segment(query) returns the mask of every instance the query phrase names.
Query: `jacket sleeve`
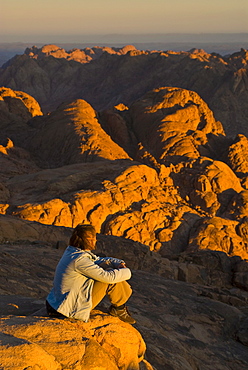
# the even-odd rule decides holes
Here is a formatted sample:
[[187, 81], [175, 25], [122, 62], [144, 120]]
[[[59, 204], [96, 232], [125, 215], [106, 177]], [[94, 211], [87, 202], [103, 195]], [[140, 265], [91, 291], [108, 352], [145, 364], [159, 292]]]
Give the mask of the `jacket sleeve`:
[[81, 274], [86, 276], [97, 281], [110, 284], [112, 283], [116, 283], [127, 280], [131, 278], [131, 272], [129, 268], [115, 269], [108, 271], [107, 271], [103, 269], [92, 261], [91, 259], [85, 256], [80, 258], [75, 261], [75, 270]]

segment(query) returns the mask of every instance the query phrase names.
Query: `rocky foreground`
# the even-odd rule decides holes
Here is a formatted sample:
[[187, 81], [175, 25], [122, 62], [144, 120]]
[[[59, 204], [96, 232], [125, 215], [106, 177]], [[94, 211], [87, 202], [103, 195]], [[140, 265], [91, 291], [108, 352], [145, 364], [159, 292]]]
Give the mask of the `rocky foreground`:
[[[0, 81], [7, 81], [10, 76], [13, 90], [8, 87], [0, 87], [0, 224], [1, 262], [0, 269], [2, 369], [58, 370], [107, 370], [111, 369], [144, 370], [248, 369], [248, 274], [248, 206], [247, 157], [248, 139], [243, 133], [234, 137], [226, 136], [224, 127], [203, 99], [195, 92], [184, 88], [160, 85], [128, 103], [124, 100], [113, 106], [109, 95], [105, 96], [109, 103], [108, 108], [97, 111], [77, 93], [69, 94], [70, 86], [67, 68], [78, 68], [77, 81], [83, 81], [80, 68], [92, 69], [100, 74], [102, 60], [109, 62], [110, 54], [119, 61], [123, 58], [132, 63], [152, 58], [151, 71], [155, 62], [181, 59], [181, 66], [186, 67], [188, 62], [206, 67], [210, 77], [215, 73], [215, 62], [223, 71], [236, 66], [245, 76], [247, 72], [245, 50], [221, 62], [219, 57], [202, 53], [141, 53], [129, 48], [118, 50], [87, 49], [84, 56], [77, 51], [68, 53], [55, 47], [27, 50], [25, 55], [12, 59], [0, 72]], [[44, 306], [44, 300], [51, 287], [55, 267], [67, 243], [72, 229], [81, 222], [94, 224], [98, 234], [97, 252], [123, 258], [134, 272], [131, 282], [134, 292], [129, 306], [138, 323], [133, 327], [121, 323], [107, 314], [107, 302], [103, 301], [93, 313], [89, 323], [47, 318]], [[29, 83], [33, 68], [37, 71], [31, 77], [45, 107], [48, 102], [60, 105], [45, 115], [38, 102], [26, 92], [14, 88], [20, 81]], [[63, 82], [64, 90], [48, 79], [47, 84], [58, 92], [43, 93], [45, 70]], [[223, 77], [218, 94], [222, 94], [227, 79]], [[246, 77], [236, 85], [242, 87]], [[93, 88], [92, 95], [98, 96]]]
[[248, 369], [248, 315], [247, 306], [248, 300], [247, 285], [245, 290], [239, 288], [237, 283], [242, 273], [247, 282], [248, 264], [236, 257], [229, 258], [222, 252], [201, 251], [197, 253], [180, 255], [168, 260], [154, 252], [150, 252], [148, 247], [122, 238], [98, 235], [98, 252], [125, 257], [128, 265], [133, 268], [133, 276], [130, 281], [133, 289], [133, 295], [129, 302], [129, 308], [138, 322], [133, 326], [123, 323], [107, 314], [108, 302], [104, 301], [92, 313], [89, 324], [69, 319], [52, 319], [47, 317], [44, 304], [45, 297], [51, 286], [55, 266], [61, 255], [66, 244], [66, 229], [57, 227], [55, 231], [65, 238], [58, 243], [1, 244], [1, 268], [0, 272], [1, 300], [1, 365], [3, 369], [77, 369], [81, 370], [116, 369], [142, 370], [185, 369]]

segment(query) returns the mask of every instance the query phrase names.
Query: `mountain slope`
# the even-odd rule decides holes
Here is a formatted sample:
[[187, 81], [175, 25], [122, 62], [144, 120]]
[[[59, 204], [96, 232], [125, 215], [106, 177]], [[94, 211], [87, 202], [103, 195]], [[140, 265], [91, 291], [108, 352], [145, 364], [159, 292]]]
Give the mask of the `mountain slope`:
[[[244, 49], [226, 58], [216, 54], [209, 54], [199, 49], [186, 52], [139, 51], [132, 47], [127, 47], [116, 51], [112, 48], [96, 48], [80, 50], [65, 51], [53, 45], [39, 49], [35, 47], [27, 49], [25, 54], [14, 57], [0, 69], [0, 85], [24, 91], [35, 97], [45, 111], [53, 110], [62, 102], [80, 98], [86, 100], [98, 111], [122, 103], [129, 105], [150, 90], [164, 86], [175, 86], [195, 91], [207, 102], [214, 113], [217, 120], [221, 120], [228, 135], [235, 135], [239, 133], [248, 134], [247, 127], [248, 106], [247, 67], [248, 53]], [[82, 60], [78, 57], [80, 53], [90, 57]]]
[[[164, 87], [150, 92], [129, 107], [118, 106], [98, 114], [86, 101], [78, 99], [62, 105], [52, 113], [31, 118], [27, 114], [25, 122], [22, 109], [19, 121], [17, 109], [14, 122], [9, 115], [2, 123], [3, 127], [14, 127], [14, 134], [5, 137], [6, 144], [0, 146], [1, 178], [0, 190], [1, 198], [0, 209], [2, 214], [14, 216], [48, 225], [73, 227], [80, 222], [92, 223], [98, 232], [123, 237], [143, 243], [164, 256], [178, 254], [185, 250], [212, 249], [222, 251], [232, 256], [237, 255], [247, 259], [247, 229], [248, 205], [246, 166], [239, 166], [246, 138], [242, 136], [242, 141], [227, 138], [220, 122], [216, 121], [211, 111], [206, 104], [195, 92], [178, 88]], [[18, 107], [21, 101], [15, 100]]]

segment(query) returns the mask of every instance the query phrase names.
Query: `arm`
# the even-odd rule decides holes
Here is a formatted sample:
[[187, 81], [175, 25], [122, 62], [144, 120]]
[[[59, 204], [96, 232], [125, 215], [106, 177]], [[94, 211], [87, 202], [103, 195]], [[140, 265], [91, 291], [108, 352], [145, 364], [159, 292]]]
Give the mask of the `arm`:
[[130, 269], [126, 268], [117, 269], [105, 270], [95, 263], [91, 259], [86, 256], [85, 256], [75, 261], [75, 267], [76, 271], [90, 278], [101, 282], [113, 284], [114, 283], [120, 282], [131, 278], [131, 273]]
[[94, 261], [98, 265], [105, 264], [109, 265], [110, 268], [123, 268], [123, 263], [125, 266], [125, 261], [123, 260], [111, 257], [98, 257], [98, 259]]

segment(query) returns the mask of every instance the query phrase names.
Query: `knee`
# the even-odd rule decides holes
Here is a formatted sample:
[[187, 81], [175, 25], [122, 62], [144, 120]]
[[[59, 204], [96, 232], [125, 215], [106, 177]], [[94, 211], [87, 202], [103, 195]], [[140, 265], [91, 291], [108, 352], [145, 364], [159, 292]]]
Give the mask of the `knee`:
[[127, 284], [126, 280], [124, 283], [126, 283], [125, 286], [126, 294], [130, 297], [132, 294], [132, 288], [128, 282]]

